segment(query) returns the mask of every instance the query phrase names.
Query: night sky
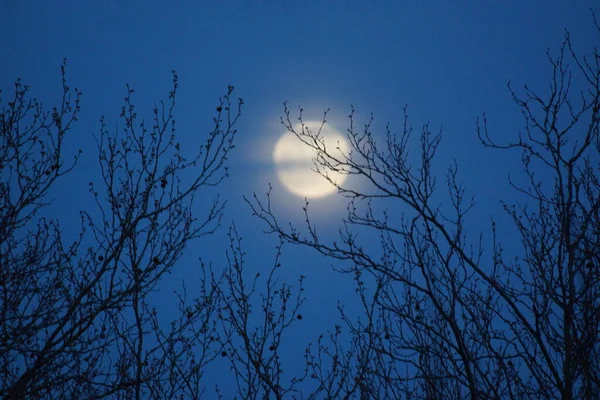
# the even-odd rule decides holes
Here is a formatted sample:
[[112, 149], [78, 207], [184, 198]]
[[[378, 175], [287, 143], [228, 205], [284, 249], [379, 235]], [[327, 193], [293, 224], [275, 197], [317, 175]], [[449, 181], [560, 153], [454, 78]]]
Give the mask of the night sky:
[[[456, 159], [461, 179], [477, 199], [470, 221], [474, 233], [488, 229], [490, 215], [496, 215], [505, 248], [518, 255], [520, 243], [512, 241], [513, 226], [503, 223], [500, 200], [512, 200], [506, 176], [512, 172], [518, 180], [520, 154], [483, 149], [476, 135], [476, 119], [486, 112], [491, 136], [500, 139], [516, 138], [523, 126], [522, 117], [507, 88], [509, 80], [517, 91], [525, 84], [544, 93], [550, 74], [545, 51], [557, 52], [567, 28], [576, 47], [587, 52], [595, 45], [590, 8], [599, 4], [594, 0], [562, 1], [418, 1], [414, 0], [332, 1], [250, 0], [228, 1], [154, 0], [122, 1], [34, 1], [0, 0], [0, 34], [2, 38], [1, 91], [10, 94], [14, 80], [20, 77], [34, 95], [50, 106], [61, 99], [60, 65], [66, 57], [68, 83], [83, 92], [80, 120], [71, 131], [66, 150], [71, 155], [81, 148], [82, 157], [76, 170], [53, 189], [54, 202], [46, 212], [62, 221], [67, 236], [78, 232], [79, 209], [93, 210], [93, 200], [88, 191], [88, 182], [100, 180], [93, 135], [98, 133], [102, 114], [110, 127], [117, 125], [127, 83], [136, 90], [133, 98], [141, 115], [150, 118], [153, 103], [168, 97], [173, 69], [178, 73], [180, 83], [175, 114], [180, 143], [190, 150], [199, 145], [212, 127], [212, 118], [220, 96], [226, 93], [228, 85], [235, 85], [234, 96], [245, 100], [236, 147], [230, 159], [230, 178], [217, 188], [206, 191], [198, 203], [199, 210], [217, 193], [228, 201], [223, 224], [214, 236], [203, 238], [187, 249], [173, 274], [166, 277], [155, 294], [160, 311], [167, 314], [174, 301], [173, 293], [184, 279], [191, 292], [199, 272], [199, 256], [218, 270], [226, 262], [227, 228], [234, 223], [245, 242], [248, 277], [271, 266], [278, 237], [262, 234], [266, 226], [252, 214], [243, 197], [263, 196], [272, 184], [273, 206], [283, 221], [301, 222], [304, 199], [291, 193], [278, 181], [272, 155], [276, 140], [286, 132], [280, 121], [285, 100], [296, 117], [299, 104], [308, 119], [320, 119], [329, 108], [328, 122], [340, 132], [346, 132], [350, 107], [354, 106], [359, 127], [374, 115], [373, 131], [383, 139], [387, 122], [393, 131], [401, 132], [405, 105], [416, 133], [427, 122], [434, 133], [442, 130], [443, 140], [435, 169], [443, 179], [447, 166]], [[338, 300], [350, 310], [356, 305], [352, 277], [333, 272], [333, 267], [343, 267], [307, 249], [285, 245], [279, 279], [293, 284], [304, 274], [307, 300], [302, 309], [304, 320], [289, 331], [285, 353], [290, 370], [302, 367], [304, 347], [339, 321]], [[324, 239], [334, 238], [344, 216], [346, 200], [336, 194], [311, 201], [311, 211]], [[207, 391], [219, 384], [226, 398], [232, 394], [227, 365], [217, 363], [207, 374]], [[377, 246], [376, 238], [364, 237], [365, 245]]]

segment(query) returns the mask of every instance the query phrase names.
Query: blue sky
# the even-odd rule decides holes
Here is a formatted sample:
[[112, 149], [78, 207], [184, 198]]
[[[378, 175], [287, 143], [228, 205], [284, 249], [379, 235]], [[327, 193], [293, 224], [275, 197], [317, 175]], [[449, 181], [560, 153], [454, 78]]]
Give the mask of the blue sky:
[[[246, 104], [240, 125], [236, 151], [231, 160], [231, 178], [216, 191], [229, 199], [224, 228], [189, 251], [179, 270], [164, 287], [177, 286], [180, 279], [194, 277], [196, 257], [223, 264], [227, 225], [234, 220], [248, 247], [250, 269], [258, 269], [271, 262], [276, 239], [260, 235], [264, 227], [251, 214], [241, 196], [266, 192], [269, 181], [274, 185], [275, 206], [291, 220], [300, 220], [302, 200], [286, 192], [278, 183], [270, 156], [276, 140], [285, 130], [279, 123], [285, 99], [293, 107], [302, 104], [308, 117], [318, 119], [326, 108], [331, 108], [330, 120], [340, 132], [346, 130], [350, 104], [356, 108], [359, 122], [365, 123], [371, 111], [375, 116], [375, 129], [381, 131], [389, 121], [393, 130], [402, 128], [402, 108], [406, 105], [415, 130], [428, 121], [435, 132], [442, 127], [444, 135], [439, 163], [441, 173], [454, 158], [458, 161], [464, 181], [477, 196], [476, 218], [486, 218], [500, 209], [499, 201], [507, 190], [506, 176], [520, 155], [482, 149], [475, 134], [475, 119], [485, 111], [494, 137], [515, 138], [522, 126], [522, 119], [505, 86], [510, 79], [518, 90], [524, 83], [543, 92], [550, 72], [544, 52], [558, 48], [568, 28], [576, 45], [587, 52], [593, 45], [590, 9], [598, 1], [418, 1], [414, 0], [332, 1], [251, 0], [189, 1], [34, 1], [0, 0], [0, 35], [3, 39], [0, 90], [10, 94], [12, 82], [19, 77], [32, 88], [32, 93], [49, 104], [60, 99], [60, 62], [67, 57], [69, 83], [83, 92], [81, 119], [71, 133], [70, 150], [83, 149], [79, 168], [57, 188], [56, 197], [69, 193], [69, 198], [55, 203], [51, 212], [65, 220], [77, 221], [78, 209], [92, 206], [86, 183], [99, 178], [92, 134], [97, 133], [101, 114], [112, 124], [117, 123], [126, 82], [136, 90], [134, 100], [149, 119], [152, 103], [169, 95], [172, 69], [178, 71], [180, 86], [176, 112], [180, 141], [190, 147], [197, 146], [208, 131], [217, 101], [231, 83]], [[296, 334], [306, 341], [313, 340], [334, 318], [337, 299], [351, 302], [352, 286], [328, 268], [329, 262], [305, 250], [287, 247], [284, 256], [288, 268], [283, 278], [294, 282], [299, 273], [307, 276], [307, 309], [315, 312], [309, 329]], [[335, 196], [313, 202], [315, 217], [325, 235], [336, 233], [345, 202]]]

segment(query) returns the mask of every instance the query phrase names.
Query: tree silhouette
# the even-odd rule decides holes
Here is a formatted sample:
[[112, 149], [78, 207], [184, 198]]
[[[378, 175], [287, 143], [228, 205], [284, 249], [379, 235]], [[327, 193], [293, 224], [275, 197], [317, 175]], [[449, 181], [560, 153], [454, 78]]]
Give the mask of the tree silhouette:
[[172, 270], [188, 242], [214, 231], [221, 221], [224, 203], [217, 198], [203, 215], [193, 212], [192, 203], [205, 187], [217, 185], [227, 176], [226, 161], [236, 133], [235, 126], [241, 111], [242, 101], [232, 105], [232, 86], [219, 103], [212, 129], [198, 152], [187, 159], [176, 139], [173, 113], [178, 82], [175, 72], [169, 99], [153, 109], [150, 124], [139, 118], [132, 100], [133, 90], [129, 88], [121, 114], [122, 129], [110, 132], [103, 117], [100, 131], [96, 138], [102, 184], [90, 183], [89, 189], [98, 208], [81, 214], [82, 231], [74, 243], [64, 243], [59, 221], [43, 215], [44, 208], [50, 203], [49, 192], [52, 186], [75, 167], [79, 154], [72, 162], [65, 159], [63, 144], [79, 113], [81, 93], [68, 87], [63, 63], [61, 104], [48, 112], [38, 100], [29, 98], [29, 88], [17, 80], [14, 97], [1, 112], [0, 168], [3, 172], [0, 187], [0, 391], [6, 399], [37, 398], [173, 398], [180, 395], [196, 396], [205, 363], [218, 356], [219, 347], [214, 337], [218, 292], [210, 275], [200, 281], [200, 297], [190, 301], [181, 293], [179, 315], [166, 331], [159, 323], [156, 311], [150, 308], [147, 299], [163, 275]]
[[[314, 168], [350, 200], [338, 241], [328, 242], [319, 237], [306, 203], [304, 228], [282, 221], [271, 208], [269, 191], [266, 199], [259, 196], [247, 200], [255, 214], [284, 241], [314, 249], [329, 258], [346, 261], [347, 273], [354, 274], [363, 309], [358, 320], [341, 311], [351, 338], [350, 346], [340, 344], [341, 326], [334, 331], [328, 345], [320, 343], [309, 359], [309, 366], [325, 398], [488, 399], [596, 399], [600, 394], [600, 329], [600, 53], [596, 47], [588, 57], [576, 52], [568, 32], [556, 55], [548, 54], [551, 76], [548, 94], [542, 95], [525, 85], [522, 95], [509, 84], [510, 93], [524, 116], [525, 134], [505, 143], [493, 139], [485, 116], [477, 123], [477, 133], [485, 148], [521, 151], [525, 185], [510, 179], [511, 187], [523, 200], [515, 203], [508, 197], [503, 204], [506, 214], [494, 218], [510, 218], [519, 234], [523, 252], [513, 259], [506, 255], [501, 242], [514, 240], [499, 237], [493, 219], [487, 236], [469, 234], [466, 219], [476, 202], [459, 179], [458, 161], [448, 167], [444, 189], [432, 170], [442, 138], [425, 125], [420, 134], [420, 156], [412, 158], [409, 151], [412, 131], [405, 108], [403, 130], [399, 135], [388, 129], [383, 143], [376, 140], [369, 121], [363, 130], [357, 130], [353, 109], [347, 136], [352, 150], [340, 156], [339, 149], [326, 148], [320, 133], [304, 125], [301, 108], [299, 114], [301, 129], [294, 128], [292, 113], [286, 105], [282, 124], [315, 152]], [[352, 176], [361, 185], [339, 184], [332, 178], [331, 171]], [[380, 247], [363, 245], [360, 237], [380, 237]], [[323, 370], [323, 355], [330, 360], [329, 367]]]

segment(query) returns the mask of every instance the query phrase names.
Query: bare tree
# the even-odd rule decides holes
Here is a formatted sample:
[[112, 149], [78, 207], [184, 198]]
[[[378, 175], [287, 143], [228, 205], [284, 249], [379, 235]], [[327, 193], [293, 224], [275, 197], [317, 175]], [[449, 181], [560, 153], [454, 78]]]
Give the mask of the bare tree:
[[180, 313], [167, 329], [160, 323], [148, 297], [163, 275], [172, 270], [189, 242], [212, 232], [220, 225], [224, 203], [217, 197], [202, 216], [192, 211], [192, 204], [205, 187], [218, 185], [227, 175], [226, 162], [236, 134], [235, 125], [241, 113], [242, 100], [232, 101], [232, 86], [218, 104], [212, 127], [199, 151], [188, 158], [176, 140], [174, 110], [178, 81], [175, 73], [168, 101], [155, 106], [149, 123], [139, 117], [132, 100], [133, 90], [129, 88], [121, 114], [122, 130], [108, 131], [103, 117], [97, 141], [101, 181], [89, 184], [98, 209], [81, 213], [81, 232], [74, 243], [65, 243], [59, 221], [42, 215], [50, 201], [50, 188], [76, 166], [78, 155], [70, 162], [64, 155], [64, 139], [77, 118], [80, 107], [80, 93], [68, 86], [62, 65], [62, 103], [49, 111], [29, 95], [29, 88], [17, 81], [13, 98], [0, 113], [0, 167], [2, 174], [0, 185], [0, 393], [5, 399], [40, 398], [153, 398], [198, 397], [203, 389], [200, 380], [206, 364], [220, 353], [220, 346], [215, 337], [219, 282], [205, 270], [197, 297], [188, 300], [185, 290], [179, 296]]
[[[318, 234], [305, 203], [306, 225], [302, 228], [283, 222], [270, 207], [270, 191], [266, 199], [256, 196], [248, 201], [254, 212], [281, 240], [313, 249], [329, 257], [347, 262], [345, 272], [354, 274], [364, 310], [357, 316], [341, 314], [351, 335], [350, 344], [340, 341], [342, 326], [332, 332], [329, 347], [320, 340], [309, 358], [308, 366], [326, 398], [487, 399], [596, 399], [600, 394], [600, 353], [600, 102], [600, 52], [596, 47], [588, 57], [576, 51], [568, 32], [556, 55], [548, 54], [551, 75], [549, 93], [542, 95], [525, 85], [523, 95], [508, 87], [525, 120], [525, 133], [506, 145], [492, 139], [485, 115], [476, 127], [485, 148], [521, 150], [525, 183], [509, 181], [522, 200], [514, 204], [508, 198], [503, 204], [521, 237], [522, 251], [512, 256], [506, 255], [501, 242], [514, 240], [498, 236], [494, 219], [487, 234], [469, 235], [467, 218], [476, 201], [460, 181], [457, 162], [448, 168], [445, 189], [441, 189], [434, 171], [435, 156], [443, 137], [424, 126], [420, 135], [420, 157], [412, 158], [409, 152], [412, 130], [405, 110], [403, 132], [395, 133], [388, 127], [384, 142], [378, 142], [371, 129], [372, 117], [363, 130], [356, 130], [353, 109], [347, 136], [352, 148], [347, 154], [325, 146], [320, 130], [310, 130], [304, 123], [300, 108], [300, 129], [294, 128], [293, 118], [286, 104], [282, 124], [315, 152], [314, 168], [350, 200], [338, 241], [326, 242]], [[355, 177], [362, 185], [350, 186], [336, 183], [331, 171]], [[380, 237], [380, 248], [364, 246], [359, 236]], [[600, 34], [597, 17], [593, 19]]]
[[274, 259], [270, 266], [261, 270], [266, 272], [263, 289], [261, 275], [259, 271], [249, 280], [247, 276], [246, 255], [242, 245], [242, 239], [235, 226], [231, 226], [228, 234], [230, 245], [227, 255], [228, 264], [223, 273], [224, 281], [219, 290], [221, 302], [220, 318], [221, 330], [220, 342], [223, 347], [222, 356], [228, 358], [232, 373], [231, 379], [236, 381], [237, 393], [242, 399], [281, 399], [294, 397], [301, 392], [299, 387], [306, 377], [306, 373], [296, 377], [292, 374], [284, 375], [284, 361], [279, 353], [285, 346], [285, 333], [292, 324], [299, 323], [304, 318], [299, 310], [304, 300], [303, 276], [299, 277], [298, 287], [280, 281], [278, 270], [282, 267], [281, 260], [282, 244], [277, 245]]

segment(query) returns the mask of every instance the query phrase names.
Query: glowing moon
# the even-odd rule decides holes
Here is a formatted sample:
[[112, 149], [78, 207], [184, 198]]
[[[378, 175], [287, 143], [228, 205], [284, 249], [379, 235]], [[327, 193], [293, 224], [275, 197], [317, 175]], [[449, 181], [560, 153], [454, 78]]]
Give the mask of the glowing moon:
[[[277, 172], [280, 182], [293, 194], [310, 199], [324, 197], [334, 193], [338, 190], [329, 181], [314, 170], [313, 160], [316, 156], [316, 151], [300, 141], [293, 133], [287, 132], [277, 141], [273, 153], [273, 159], [277, 167]], [[330, 126], [326, 125], [321, 129], [321, 136], [330, 155], [342, 157], [342, 152], [347, 155], [349, 146], [345, 137]], [[328, 169], [327, 174], [334, 182], [341, 184], [346, 180], [347, 176]], [[307, 121], [304, 126], [316, 135], [321, 125], [321, 121]], [[297, 132], [301, 132], [302, 126], [293, 127]]]

